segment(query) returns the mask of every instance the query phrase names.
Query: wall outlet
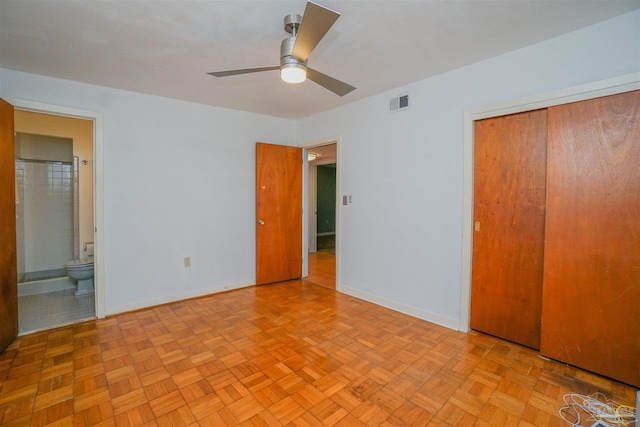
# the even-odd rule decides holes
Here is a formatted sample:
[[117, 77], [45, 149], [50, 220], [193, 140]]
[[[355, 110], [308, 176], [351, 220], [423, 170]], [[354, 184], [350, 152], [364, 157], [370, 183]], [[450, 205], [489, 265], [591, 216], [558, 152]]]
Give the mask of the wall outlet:
[[184, 267], [190, 267], [191, 265], [191, 261], [190, 257], [185, 257], [184, 260]]

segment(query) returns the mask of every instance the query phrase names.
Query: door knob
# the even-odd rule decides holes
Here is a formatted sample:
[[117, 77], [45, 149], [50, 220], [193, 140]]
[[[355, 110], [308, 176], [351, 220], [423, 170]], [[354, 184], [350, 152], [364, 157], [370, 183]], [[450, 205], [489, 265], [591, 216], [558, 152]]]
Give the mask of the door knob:
[[260, 219], [259, 221], [258, 219], [258, 224], [262, 226], [265, 224], [264, 220]]

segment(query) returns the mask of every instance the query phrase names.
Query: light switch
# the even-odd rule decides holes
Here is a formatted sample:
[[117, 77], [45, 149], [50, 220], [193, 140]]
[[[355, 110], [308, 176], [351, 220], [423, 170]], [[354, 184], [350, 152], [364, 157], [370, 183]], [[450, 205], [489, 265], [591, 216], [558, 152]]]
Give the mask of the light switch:
[[347, 204], [348, 206], [348, 197], [347, 195], [343, 195], [342, 200], [342, 204], [346, 206]]

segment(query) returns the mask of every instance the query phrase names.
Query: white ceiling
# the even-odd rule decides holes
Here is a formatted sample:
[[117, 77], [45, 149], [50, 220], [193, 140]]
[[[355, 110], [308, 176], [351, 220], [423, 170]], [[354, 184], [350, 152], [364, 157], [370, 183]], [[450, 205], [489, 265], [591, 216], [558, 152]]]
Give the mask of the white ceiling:
[[221, 78], [210, 77], [206, 72], [279, 64], [279, 42], [288, 35], [283, 28], [283, 17], [290, 13], [303, 14], [306, 1], [129, 0], [0, 0], [0, 66], [11, 69], [275, 116], [297, 119], [388, 90], [587, 26], [640, 8], [640, 0], [424, 0], [416, 1], [318, 0], [321, 4], [342, 13], [340, 18], [310, 56], [310, 67], [357, 87], [355, 91], [341, 98], [310, 81], [297, 85], [282, 83], [276, 71]]

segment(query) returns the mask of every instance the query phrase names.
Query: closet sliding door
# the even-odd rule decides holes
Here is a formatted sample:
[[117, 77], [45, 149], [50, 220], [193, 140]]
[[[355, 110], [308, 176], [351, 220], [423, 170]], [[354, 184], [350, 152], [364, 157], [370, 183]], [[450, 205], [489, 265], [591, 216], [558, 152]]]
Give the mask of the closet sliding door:
[[537, 110], [479, 121], [475, 123], [474, 153], [474, 223], [471, 310], [471, 328], [531, 347], [539, 348], [545, 211], [546, 131], [546, 110]]
[[541, 347], [541, 354], [640, 387], [640, 90], [621, 94], [548, 108], [546, 227], [545, 233]]

